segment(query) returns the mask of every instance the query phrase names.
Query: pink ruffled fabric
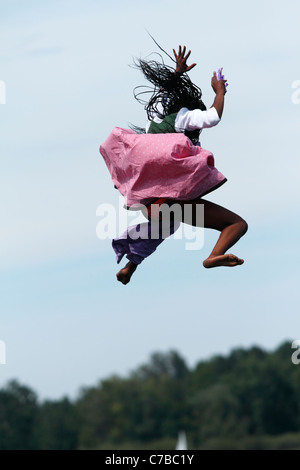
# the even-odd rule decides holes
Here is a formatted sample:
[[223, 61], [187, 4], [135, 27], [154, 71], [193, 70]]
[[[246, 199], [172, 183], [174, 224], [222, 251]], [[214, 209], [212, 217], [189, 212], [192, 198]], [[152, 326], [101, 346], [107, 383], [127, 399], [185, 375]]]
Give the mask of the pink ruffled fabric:
[[128, 208], [137, 208], [142, 204], [146, 205], [157, 198], [164, 198], [185, 201], [191, 200], [204, 195], [222, 184], [227, 179], [214, 167], [214, 158], [212, 153], [198, 146], [193, 145], [189, 138], [182, 133], [150, 134], [138, 134], [131, 130], [115, 127], [109, 136], [100, 147], [100, 152], [104, 159], [112, 178], [114, 184], [125, 198], [125, 203]]

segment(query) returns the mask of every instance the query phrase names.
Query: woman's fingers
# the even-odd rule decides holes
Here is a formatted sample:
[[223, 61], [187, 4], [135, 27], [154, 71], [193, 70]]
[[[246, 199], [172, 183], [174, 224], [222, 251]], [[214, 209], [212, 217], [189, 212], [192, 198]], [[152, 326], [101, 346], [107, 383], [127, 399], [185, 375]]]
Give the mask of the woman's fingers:
[[194, 64], [193, 64], [189, 66], [187, 66], [186, 71], [189, 71], [197, 65], [195, 62]]
[[183, 46], [179, 45], [178, 52], [177, 54], [174, 48], [173, 50], [174, 56], [176, 60], [177, 67], [176, 71], [182, 73], [190, 71], [190, 70], [196, 66], [196, 63], [194, 63], [189, 66], [185, 63], [189, 57], [191, 53], [190, 49], [186, 55], [186, 46], [182, 47]]

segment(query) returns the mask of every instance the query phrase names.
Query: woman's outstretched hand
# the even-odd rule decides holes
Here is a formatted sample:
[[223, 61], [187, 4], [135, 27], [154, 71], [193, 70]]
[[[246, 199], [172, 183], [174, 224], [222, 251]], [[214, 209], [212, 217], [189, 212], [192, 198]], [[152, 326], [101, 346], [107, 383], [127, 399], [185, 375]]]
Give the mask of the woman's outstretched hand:
[[173, 52], [176, 60], [176, 68], [175, 72], [178, 73], [184, 73], [189, 71], [194, 67], [196, 66], [196, 62], [191, 65], [189, 67], [186, 63], [186, 62], [189, 57], [191, 53], [191, 51], [188, 52], [185, 57], [186, 50], [186, 46], [184, 46], [182, 50], [180, 44], [179, 48], [178, 55], [174, 49], [173, 48]]
[[216, 72], [214, 72], [211, 81], [211, 85], [215, 93], [221, 93], [225, 94], [226, 92], [226, 84], [227, 80], [218, 79], [217, 76]]

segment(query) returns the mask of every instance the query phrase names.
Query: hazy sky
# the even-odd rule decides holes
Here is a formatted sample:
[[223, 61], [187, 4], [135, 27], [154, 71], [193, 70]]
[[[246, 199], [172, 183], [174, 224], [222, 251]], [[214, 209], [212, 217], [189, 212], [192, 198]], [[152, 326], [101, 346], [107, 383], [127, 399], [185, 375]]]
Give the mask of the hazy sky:
[[[293, 83], [300, 79], [299, 27], [300, 5], [298, 1], [254, 1], [242, 4], [234, 0], [207, 2], [154, 1], [150, 2], [129, 1], [63, 0], [49, 2], [0, 0], [0, 79], [6, 83], [6, 104], [0, 106], [0, 200], [1, 220], [0, 243], [0, 340], [6, 344], [6, 365], [0, 365], [0, 387], [13, 377], [36, 390], [41, 398], [75, 397], [81, 386], [93, 385], [112, 374], [125, 375], [149, 359], [152, 352], [176, 349], [191, 366], [216, 354], [227, 354], [234, 348], [256, 345], [274, 350], [282, 341], [300, 339], [299, 300], [299, 151], [300, 105], [293, 102]], [[145, 83], [139, 72], [129, 66], [135, 57], [145, 57], [158, 50], [148, 34], [147, 29], [168, 53], [182, 43], [192, 50], [191, 61], [198, 63], [189, 76], [202, 89], [204, 102], [210, 107], [214, 96], [210, 83], [212, 72], [222, 65], [229, 84], [223, 117], [220, 125], [202, 132], [201, 145], [214, 153], [217, 168], [228, 178], [228, 182], [207, 198], [240, 214], [249, 223], [249, 231], [232, 251], [246, 260], [242, 267], [205, 270], [201, 263], [210, 252], [217, 238], [217, 232], [206, 232], [204, 246], [200, 251], [186, 251], [185, 240], [168, 240], [138, 268], [128, 286], [116, 282], [117, 266], [110, 239], [100, 240], [96, 237], [97, 207], [105, 203], [119, 207], [119, 198], [98, 149], [114, 127], [128, 127], [130, 123], [143, 126], [146, 118], [143, 108], [133, 98], [133, 87]]]

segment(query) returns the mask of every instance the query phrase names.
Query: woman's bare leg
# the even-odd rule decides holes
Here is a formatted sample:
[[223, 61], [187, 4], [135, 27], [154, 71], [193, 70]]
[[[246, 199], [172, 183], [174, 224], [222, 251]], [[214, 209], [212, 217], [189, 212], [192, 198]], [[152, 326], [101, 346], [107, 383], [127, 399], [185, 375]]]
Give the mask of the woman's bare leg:
[[[218, 240], [209, 257], [202, 263], [205, 268], [210, 268], [220, 266], [236, 266], [244, 263], [244, 260], [232, 254], [226, 254], [227, 250], [233, 246], [246, 232], [248, 227], [246, 222], [241, 217], [225, 208], [209, 201], [202, 199], [191, 202], [195, 209], [197, 204], [204, 204], [204, 227], [217, 230], [221, 232]], [[192, 218], [184, 214], [184, 209], [183, 210], [183, 222], [196, 226], [198, 222], [196, 218], [196, 210], [192, 210]], [[180, 201], [180, 205], [184, 207], [184, 203]]]

